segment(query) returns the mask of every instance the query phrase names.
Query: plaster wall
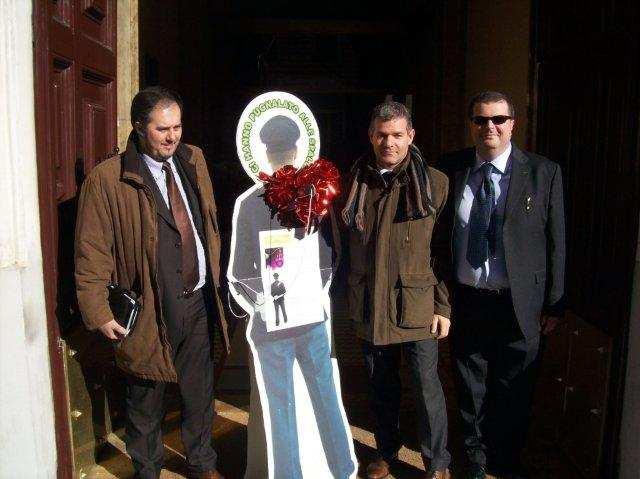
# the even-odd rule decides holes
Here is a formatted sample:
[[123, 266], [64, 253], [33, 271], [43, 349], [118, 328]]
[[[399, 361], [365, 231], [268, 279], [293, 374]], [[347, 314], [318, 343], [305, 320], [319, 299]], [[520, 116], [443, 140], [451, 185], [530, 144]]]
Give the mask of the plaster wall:
[[56, 449], [52, 389], [51, 385], [41, 251], [37, 183], [34, 108], [32, 4], [21, 0], [0, 0], [0, 83], [0, 141], [3, 146], [3, 159], [0, 163], [0, 193], [3, 199], [3, 206], [0, 210], [0, 375], [0, 403], [2, 407], [0, 418], [0, 477], [54, 478], [56, 474]]

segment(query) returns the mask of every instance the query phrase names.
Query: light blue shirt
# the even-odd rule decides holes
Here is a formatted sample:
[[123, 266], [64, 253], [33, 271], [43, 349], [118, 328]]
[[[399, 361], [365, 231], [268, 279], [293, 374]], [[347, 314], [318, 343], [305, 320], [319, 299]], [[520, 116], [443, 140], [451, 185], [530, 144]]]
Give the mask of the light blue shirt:
[[497, 221], [497, 234], [495, 251], [480, 268], [475, 268], [468, 263], [467, 256], [469, 233], [469, 218], [474, 199], [482, 183], [482, 173], [480, 169], [485, 161], [476, 154], [475, 164], [468, 176], [464, 189], [462, 198], [455, 215], [454, 238], [454, 256], [456, 260], [456, 275], [458, 282], [478, 288], [489, 289], [509, 288], [509, 281], [506, 267], [502, 237], [502, 230], [507, 196], [511, 174], [511, 163], [509, 159], [512, 148], [510, 143], [506, 150], [490, 162], [493, 166], [491, 174], [491, 179], [495, 192], [495, 200], [493, 221]]
[[[196, 244], [197, 255], [199, 276], [199, 280], [193, 291], [200, 289], [205, 284], [206, 276], [206, 262], [204, 249], [194, 223], [188, 200], [180, 178], [172, 157], [165, 161], [171, 167], [175, 181], [188, 213], [192, 228]], [[143, 153], [142, 158], [152, 175], [168, 208], [170, 209], [166, 180], [166, 174], [163, 168], [163, 163], [155, 160]]]

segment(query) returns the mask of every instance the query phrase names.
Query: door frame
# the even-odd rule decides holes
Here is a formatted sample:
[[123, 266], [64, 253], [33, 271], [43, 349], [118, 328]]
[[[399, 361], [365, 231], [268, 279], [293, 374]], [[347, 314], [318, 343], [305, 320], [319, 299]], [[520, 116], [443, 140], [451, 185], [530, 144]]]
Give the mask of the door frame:
[[48, 91], [50, 79], [48, 24], [48, 2], [33, 1], [34, 51], [34, 89], [35, 103], [36, 147], [41, 244], [43, 265], [43, 276], [45, 293], [46, 317], [52, 388], [57, 459], [57, 478], [62, 479], [72, 478], [74, 471], [71, 429], [69, 411], [69, 396], [66, 382], [63, 344], [56, 315], [57, 249], [57, 233], [56, 196], [52, 188], [54, 175], [49, 166], [48, 160], [51, 155], [51, 146], [48, 135], [50, 124], [50, 108]]

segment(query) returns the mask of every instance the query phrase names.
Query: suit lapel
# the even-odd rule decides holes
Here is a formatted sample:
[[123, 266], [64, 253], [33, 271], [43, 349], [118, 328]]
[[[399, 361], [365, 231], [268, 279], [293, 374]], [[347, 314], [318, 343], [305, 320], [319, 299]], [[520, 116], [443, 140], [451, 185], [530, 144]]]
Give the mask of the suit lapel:
[[530, 179], [530, 167], [528, 163], [528, 158], [517, 147], [513, 146], [510, 157], [512, 166], [511, 177], [507, 197], [505, 211], [505, 225], [509, 222], [510, 218], [517, 214], [519, 208], [523, 208], [521, 199], [526, 186]]
[[455, 174], [455, 187], [454, 191], [455, 205], [454, 215], [458, 210], [463, 197], [465, 186], [467, 183], [471, 169], [474, 163], [475, 155], [475, 150], [471, 149], [471, 154], [464, 159], [461, 167]]
[[182, 159], [178, 156], [176, 156], [177, 161], [175, 161], [176, 168], [180, 177], [181, 182], [187, 198], [189, 209], [191, 213], [194, 223], [199, 234], [203, 234], [202, 215], [200, 205], [199, 190], [197, 184], [195, 168], [193, 164]]
[[177, 231], [178, 230], [174, 220], [173, 215], [169, 209], [158, 187], [156, 182], [144, 161], [140, 161], [140, 174], [143, 178], [143, 182], [150, 188], [153, 193], [155, 199], [157, 212], [159, 216]]

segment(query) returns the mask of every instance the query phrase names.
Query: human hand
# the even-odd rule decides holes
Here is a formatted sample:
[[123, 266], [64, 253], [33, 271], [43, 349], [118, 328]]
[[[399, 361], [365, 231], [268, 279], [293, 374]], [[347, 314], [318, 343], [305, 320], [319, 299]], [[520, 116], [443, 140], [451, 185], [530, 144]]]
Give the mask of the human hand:
[[560, 317], [544, 314], [542, 314], [540, 318], [541, 330], [542, 335], [546, 336], [553, 332], [557, 325], [561, 319]]
[[434, 314], [433, 320], [431, 326], [431, 334], [437, 339], [442, 339], [448, 336], [451, 323], [450, 319], [440, 315]]
[[98, 328], [106, 338], [113, 340], [118, 340], [122, 339], [128, 335], [128, 330], [123, 327], [114, 319], [104, 324]]

